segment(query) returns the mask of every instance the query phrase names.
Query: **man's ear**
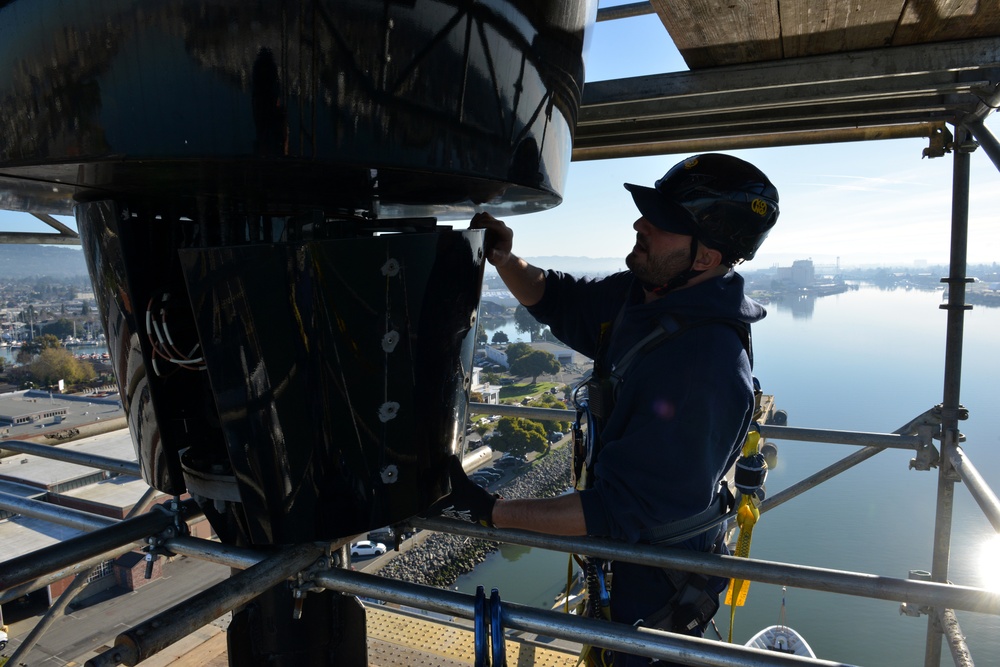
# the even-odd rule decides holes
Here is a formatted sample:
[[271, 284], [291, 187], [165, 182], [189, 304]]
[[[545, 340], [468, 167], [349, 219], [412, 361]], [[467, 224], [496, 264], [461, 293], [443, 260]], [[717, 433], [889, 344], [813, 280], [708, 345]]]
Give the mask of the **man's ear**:
[[722, 254], [719, 250], [707, 247], [699, 243], [696, 257], [692, 267], [693, 270], [706, 271], [714, 268], [722, 264]]

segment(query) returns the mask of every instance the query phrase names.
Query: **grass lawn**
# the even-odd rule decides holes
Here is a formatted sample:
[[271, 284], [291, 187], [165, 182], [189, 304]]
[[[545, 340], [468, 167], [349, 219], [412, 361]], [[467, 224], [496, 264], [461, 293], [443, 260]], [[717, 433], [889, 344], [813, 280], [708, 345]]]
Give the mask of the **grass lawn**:
[[548, 392], [554, 387], [558, 389], [563, 385], [561, 383], [551, 382], [539, 382], [536, 384], [512, 385], [501, 387], [499, 394], [500, 400], [511, 399], [515, 402], [520, 402], [521, 399], [528, 397], [536, 397], [543, 393]]

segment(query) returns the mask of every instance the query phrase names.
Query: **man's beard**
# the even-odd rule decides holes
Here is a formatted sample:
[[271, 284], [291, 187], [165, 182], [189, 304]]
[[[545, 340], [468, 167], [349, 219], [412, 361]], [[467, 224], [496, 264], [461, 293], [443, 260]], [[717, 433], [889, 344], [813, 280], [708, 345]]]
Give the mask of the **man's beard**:
[[664, 286], [673, 278], [691, 267], [692, 261], [690, 249], [678, 249], [666, 255], [654, 256], [646, 252], [638, 254], [633, 250], [626, 258], [626, 265], [640, 282], [652, 288]]

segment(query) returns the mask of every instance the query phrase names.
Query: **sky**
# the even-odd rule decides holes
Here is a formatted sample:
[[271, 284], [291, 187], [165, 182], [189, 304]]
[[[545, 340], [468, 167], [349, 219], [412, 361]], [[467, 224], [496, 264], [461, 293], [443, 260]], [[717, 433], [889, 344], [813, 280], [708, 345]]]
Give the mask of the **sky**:
[[[924, 138], [728, 151], [755, 164], [765, 172], [779, 191], [781, 213], [777, 224], [748, 269], [788, 265], [796, 259], [812, 259], [816, 264], [845, 266], [946, 264], [949, 260], [952, 156], [923, 160]], [[577, 162], [570, 165], [563, 203], [549, 211], [508, 218], [515, 235], [515, 253], [527, 257], [562, 256], [572, 257], [625, 258], [635, 241], [631, 225], [638, 215], [623, 182], [650, 185], [686, 154]], [[655, 14], [600, 23], [594, 27], [587, 60], [587, 79], [593, 81], [683, 70], [687, 69]], [[972, 156], [972, 180], [968, 261], [972, 264], [1000, 261], [1000, 226], [996, 213], [1000, 208], [1000, 174], [980, 148]], [[0, 230], [50, 231], [46, 226], [23, 213], [0, 212]], [[995, 134], [1000, 134], [1000, 123], [994, 113], [986, 123]]]
[[[953, 156], [922, 160], [926, 139], [902, 139], [807, 146], [724, 151], [752, 162], [767, 175], [780, 192], [779, 220], [748, 269], [790, 264], [795, 259], [812, 259], [816, 264], [867, 265], [913, 265], [915, 261], [946, 264], [949, 258]], [[507, 220], [515, 233], [515, 252], [525, 257], [558, 255], [625, 258], [635, 241], [631, 225], [638, 215], [623, 182], [651, 185], [686, 154], [571, 163], [563, 204], [551, 210]], [[677, 71], [688, 69], [655, 15], [597, 23], [587, 60], [587, 80], [593, 81]], [[970, 200], [969, 263], [1000, 262], [1000, 174], [981, 149], [973, 153]], [[1000, 134], [1000, 123], [994, 113], [986, 123], [994, 134]]]

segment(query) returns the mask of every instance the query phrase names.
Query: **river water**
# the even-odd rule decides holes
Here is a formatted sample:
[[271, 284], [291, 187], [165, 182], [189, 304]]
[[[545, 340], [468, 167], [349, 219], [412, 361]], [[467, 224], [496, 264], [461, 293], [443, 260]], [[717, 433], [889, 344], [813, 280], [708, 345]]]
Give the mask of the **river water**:
[[[942, 401], [946, 320], [941, 291], [885, 290], [863, 285], [857, 290], [804, 302], [770, 304], [768, 317], [754, 328], [755, 372], [766, 394], [774, 394], [777, 407], [787, 411], [791, 426], [889, 433]], [[751, 553], [754, 558], [902, 578], [911, 570], [930, 570], [938, 472], [908, 470], [911, 451], [888, 450], [762, 516], [754, 532]], [[787, 623], [804, 634], [820, 658], [861, 665], [923, 665], [927, 619], [899, 615], [899, 603], [798, 589], [787, 590]], [[966, 454], [996, 492], [1000, 487], [1000, 399], [998, 395], [1000, 310], [978, 306], [966, 314], [961, 401], [971, 415], [961, 426]], [[566, 577], [567, 555], [508, 545], [456, 583], [460, 591], [473, 593], [477, 584], [498, 588], [502, 599], [547, 608]], [[963, 484], [955, 489], [954, 527], [949, 570], [952, 583], [1000, 589], [1000, 542]], [[779, 463], [768, 473], [767, 490], [774, 494], [856, 450], [851, 446], [778, 441]], [[754, 582], [745, 606], [736, 611], [733, 640], [741, 644], [759, 629], [777, 622], [781, 599], [781, 587]], [[977, 665], [1000, 665], [1000, 618], [968, 612], [957, 613]], [[715, 619], [724, 637], [729, 629], [729, 609], [724, 606]], [[941, 664], [952, 664], [945, 646]]]

